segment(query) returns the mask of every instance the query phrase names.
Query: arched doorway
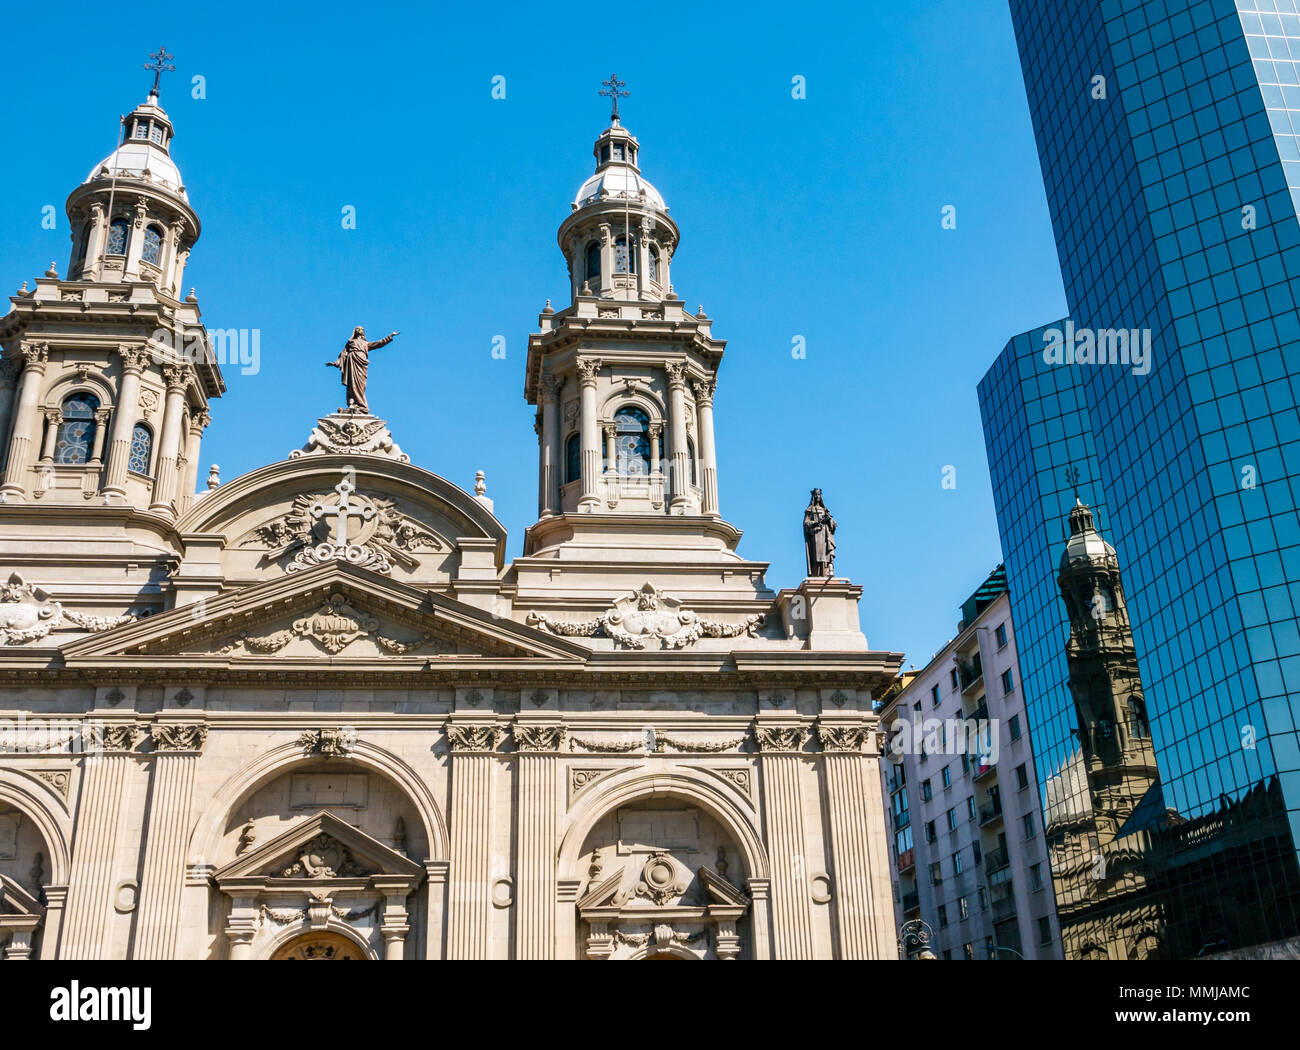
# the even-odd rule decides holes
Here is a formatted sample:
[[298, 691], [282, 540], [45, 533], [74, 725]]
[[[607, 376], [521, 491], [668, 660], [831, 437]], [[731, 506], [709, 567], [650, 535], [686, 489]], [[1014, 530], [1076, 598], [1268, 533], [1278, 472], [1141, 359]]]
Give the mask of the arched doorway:
[[364, 961], [366, 956], [361, 947], [350, 939], [338, 933], [326, 931], [306, 933], [293, 938], [279, 948], [270, 958], [274, 961], [286, 960], [303, 961]]

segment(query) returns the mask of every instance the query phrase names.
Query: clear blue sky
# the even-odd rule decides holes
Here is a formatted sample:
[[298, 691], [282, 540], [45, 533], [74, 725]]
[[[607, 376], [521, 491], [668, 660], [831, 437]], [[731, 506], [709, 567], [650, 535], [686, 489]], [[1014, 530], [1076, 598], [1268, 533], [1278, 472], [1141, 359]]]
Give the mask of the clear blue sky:
[[[613, 69], [630, 85], [623, 121], [642, 142], [642, 171], [664, 194], [683, 233], [672, 279], [691, 309], [702, 303], [728, 345], [716, 401], [722, 513], [745, 532], [741, 553], [771, 563], [771, 586], [794, 586], [804, 573], [800, 515], [816, 485], [839, 522], [837, 571], [864, 585], [863, 624], [872, 646], [905, 651], [919, 667], [954, 633], [958, 605], [1001, 558], [974, 386], [1010, 336], [1067, 312], [1010, 21], [1004, 0], [941, 0], [923, 5], [746, 3], [633, 5], [229, 3], [137, 7], [123, 20], [100, 5], [13, 5], [4, 18], [11, 46], [0, 71], [12, 142], [0, 202], [0, 284], [9, 292], [68, 255], [65, 196], [114, 145], [119, 117], [144, 98], [151, 80], [140, 65], [161, 42], [177, 57], [161, 98], [176, 126], [174, 151], [204, 229], [187, 270], [209, 326], [261, 329], [261, 373], [249, 377], [227, 367], [228, 394], [215, 405], [201, 464], [220, 463], [226, 481], [301, 446], [315, 418], [340, 403], [339, 373], [326, 368], [354, 324], [404, 334], [373, 363], [369, 399], [413, 461], [468, 488], [481, 468], [516, 555], [536, 511], [536, 438], [521, 388], [526, 341], [548, 296], [560, 305], [568, 280], [554, 236], [578, 185], [592, 170], [591, 144], [609, 116], [597, 88]], [[58, 230], [41, 229], [42, 205], [57, 206]], [[943, 206], [957, 207], [957, 230], [940, 228]], [[356, 206], [357, 230], [341, 229], [341, 208]], [[206, 100], [190, 98], [193, 75], [206, 77]], [[793, 76], [806, 77], [807, 99], [791, 98]], [[807, 360], [791, 359], [793, 337], [805, 337]], [[941, 469], [956, 466], [956, 489], [941, 488]], [[506, 77], [506, 100], [490, 97], [495, 75]], [[506, 360], [490, 356], [495, 335], [506, 337]]]

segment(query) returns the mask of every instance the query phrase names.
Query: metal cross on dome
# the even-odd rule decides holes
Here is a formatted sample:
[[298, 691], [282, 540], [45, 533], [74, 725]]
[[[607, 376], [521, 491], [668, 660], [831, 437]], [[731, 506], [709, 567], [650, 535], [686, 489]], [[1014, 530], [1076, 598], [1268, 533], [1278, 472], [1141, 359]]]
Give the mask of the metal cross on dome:
[[630, 92], [621, 90], [627, 83], [618, 79], [617, 74], [611, 74], [610, 79], [602, 82], [603, 87], [599, 94], [605, 97], [611, 97], [612, 107], [611, 119], [615, 122], [619, 121], [618, 101], [620, 97], [628, 97]]
[[372, 504], [352, 504], [349, 498], [356, 490], [356, 485], [346, 477], [333, 489], [338, 495], [337, 505], [333, 507], [328, 506], [321, 500], [316, 501], [310, 508], [310, 513], [315, 520], [321, 520], [332, 514], [336, 516], [336, 524], [337, 534], [334, 541], [337, 545], [347, 545], [349, 541], [347, 532], [348, 520], [354, 518], [361, 522], [365, 522], [374, 518], [377, 512]]
[[149, 55], [152, 62], [143, 64], [143, 68], [147, 70], [153, 70], [155, 74], [153, 86], [150, 94], [159, 95], [161, 72], [166, 71], [175, 71], [175, 66], [169, 63], [175, 56], [167, 52], [164, 46], [160, 46], [158, 51]]

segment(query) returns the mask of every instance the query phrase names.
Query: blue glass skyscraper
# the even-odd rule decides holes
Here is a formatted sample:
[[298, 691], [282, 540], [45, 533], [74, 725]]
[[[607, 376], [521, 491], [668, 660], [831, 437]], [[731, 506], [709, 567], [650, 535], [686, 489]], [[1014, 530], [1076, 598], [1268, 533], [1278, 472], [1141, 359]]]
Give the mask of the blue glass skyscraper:
[[[1068, 766], [1076, 744], [1063, 658], [1069, 624], [1052, 579], [1075, 486], [1063, 473], [1068, 464], [1079, 469], [1078, 488], [1120, 556], [1170, 828], [1187, 821], [1200, 828], [1216, 814], [1268, 811], [1268, 834], [1225, 837], [1218, 862], [1207, 847], [1193, 872], [1165, 841], [1168, 955], [1228, 951], [1300, 935], [1300, 901], [1291, 875], [1300, 820], [1300, 445], [1300, 219], [1300, 20], [1294, 0], [1012, 0], [1011, 8], [1075, 338], [1062, 357], [1050, 353], [1066, 321], [1013, 338], [979, 386], [986, 436], [1039, 767], [1044, 778]], [[1151, 347], [1148, 361], [1111, 362], [1122, 335]], [[1247, 922], [1241, 915], [1270, 901], [1267, 922]]]

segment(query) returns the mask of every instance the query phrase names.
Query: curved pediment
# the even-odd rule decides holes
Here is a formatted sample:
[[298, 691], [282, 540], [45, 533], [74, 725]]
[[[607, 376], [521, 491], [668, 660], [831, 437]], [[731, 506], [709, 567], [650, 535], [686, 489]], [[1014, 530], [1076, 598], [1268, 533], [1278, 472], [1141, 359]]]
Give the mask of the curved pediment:
[[202, 550], [203, 569], [227, 580], [251, 581], [301, 571], [332, 557], [344, 558], [395, 579], [436, 583], [454, 576], [458, 545], [467, 540], [492, 546], [498, 571], [504, 560], [506, 530], [484, 505], [463, 489], [420, 467], [380, 456], [321, 454], [286, 460], [249, 472], [203, 495], [177, 524], [188, 551], [181, 571], [191, 570], [191, 550]]

